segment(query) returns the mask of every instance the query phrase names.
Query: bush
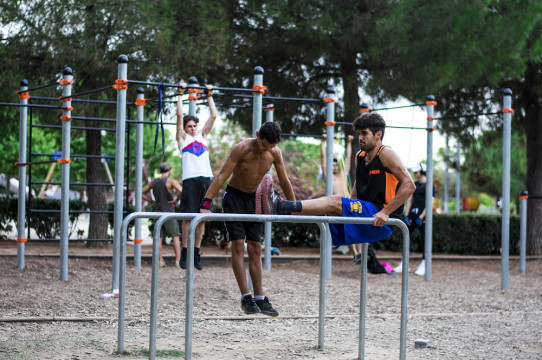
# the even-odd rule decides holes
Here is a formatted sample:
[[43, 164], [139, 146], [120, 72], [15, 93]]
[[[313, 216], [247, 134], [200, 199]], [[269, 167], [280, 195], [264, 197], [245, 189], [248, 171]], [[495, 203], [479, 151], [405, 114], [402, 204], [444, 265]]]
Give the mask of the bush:
[[[59, 212], [32, 212], [29, 226], [36, 231], [38, 238], [43, 239], [50, 239], [59, 238], [61, 228]], [[17, 225], [18, 209], [18, 198], [0, 198], [0, 232], [8, 232], [12, 230], [12, 226], [8, 224], [13, 220]], [[30, 199], [26, 207], [27, 214], [30, 209], [37, 210], [49, 210], [60, 211], [60, 200], [54, 199]], [[80, 213], [70, 213], [69, 218], [70, 223], [69, 238], [77, 226], [77, 221]], [[69, 204], [70, 210], [83, 210], [86, 204], [78, 200], [70, 200]], [[5, 234], [1, 237], [5, 240]]]

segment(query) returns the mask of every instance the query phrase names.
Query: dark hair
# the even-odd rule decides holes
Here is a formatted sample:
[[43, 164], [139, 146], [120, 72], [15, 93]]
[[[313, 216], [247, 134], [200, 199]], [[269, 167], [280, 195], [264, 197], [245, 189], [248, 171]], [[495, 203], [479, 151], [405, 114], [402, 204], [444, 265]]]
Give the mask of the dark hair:
[[356, 118], [353, 122], [353, 127], [355, 131], [362, 130], [367, 128], [370, 129], [373, 135], [378, 131], [382, 131], [382, 139], [383, 139], [386, 126], [385, 120], [377, 113], [366, 113]]
[[274, 144], [280, 142], [281, 138], [281, 128], [278, 123], [274, 122], [266, 122], [260, 127], [259, 132], [259, 138], [263, 140], [264, 139], [266, 139], [269, 143]]
[[184, 129], [189, 121], [194, 121], [197, 125], [199, 122], [199, 121], [198, 117], [191, 115], [185, 115], [183, 118], [183, 129]]

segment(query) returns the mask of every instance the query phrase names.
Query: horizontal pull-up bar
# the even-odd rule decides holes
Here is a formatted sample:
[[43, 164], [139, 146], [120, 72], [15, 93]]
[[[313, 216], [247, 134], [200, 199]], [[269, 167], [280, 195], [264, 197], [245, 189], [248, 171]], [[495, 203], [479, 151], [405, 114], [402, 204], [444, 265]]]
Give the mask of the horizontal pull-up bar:
[[63, 109], [61, 108], [63, 107], [54, 105], [36, 104], [30, 104], [12, 103], [8, 103], [0, 102], [0, 106], [6, 106], [21, 107], [40, 108], [59, 109]]
[[[128, 84], [135, 84], [155, 86], [161, 86], [174, 88], [179, 89], [177, 88], [188, 89], [192, 89], [207, 90], [207, 87], [203, 86], [187, 84], [186, 87], [182, 87], [178, 84], [151, 82], [132, 80], [128, 80]], [[252, 93], [258, 91], [254, 89], [239, 88], [217, 87], [213, 86], [212, 90], [223, 91], [245, 92]]]

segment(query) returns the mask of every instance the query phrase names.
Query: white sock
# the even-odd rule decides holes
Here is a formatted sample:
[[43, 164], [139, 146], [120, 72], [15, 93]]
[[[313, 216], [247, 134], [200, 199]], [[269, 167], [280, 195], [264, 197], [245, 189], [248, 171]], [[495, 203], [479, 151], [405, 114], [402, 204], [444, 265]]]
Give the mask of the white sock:
[[249, 293], [245, 293], [247, 294], [243, 294], [241, 297], [241, 301], [242, 300], [247, 296], [251, 296], [253, 294]]
[[265, 296], [263, 295], [255, 295], [254, 298], [256, 300], [264, 300], [265, 298]]

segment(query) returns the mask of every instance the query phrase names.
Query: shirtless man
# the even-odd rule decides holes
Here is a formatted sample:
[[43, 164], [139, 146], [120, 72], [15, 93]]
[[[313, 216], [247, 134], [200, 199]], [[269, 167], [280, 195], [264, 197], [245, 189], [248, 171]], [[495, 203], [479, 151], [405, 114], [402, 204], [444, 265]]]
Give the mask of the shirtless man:
[[[254, 214], [256, 207], [256, 191], [270, 168], [274, 166], [278, 176], [279, 182], [285, 196], [289, 200], [295, 200], [293, 189], [287, 176], [282, 154], [277, 145], [280, 140], [281, 128], [276, 122], [265, 122], [256, 133], [256, 138], [246, 139], [234, 146], [222, 168], [211, 184], [202, 202], [200, 212], [204, 213], [210, 212], [211, 202], [225, 182], [229, 179], [223, 198], [223, 212], [228, 213]], [[225, 239], [232, 243], [232, 268], [241, 293], [241, 307], [245, 313], [250, 314], [260, 313], [271, 316], [278, 316], [278, 312], [272, 307], [268, 299], [264, 294], [262, 282], [261, 246], [263, 222], [225, 222]], [[254, 289], [254, 298], [249, 290], [245, 273], [244, 256], [245, 249], [244, 245], [245, 237], [247, 241], [247, 249], [249, 261], [249, 270]]]

